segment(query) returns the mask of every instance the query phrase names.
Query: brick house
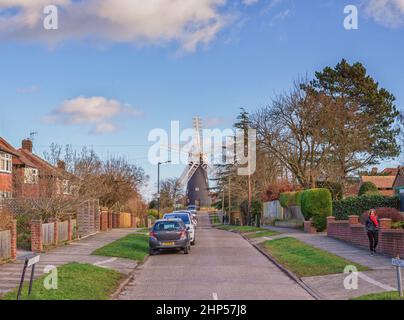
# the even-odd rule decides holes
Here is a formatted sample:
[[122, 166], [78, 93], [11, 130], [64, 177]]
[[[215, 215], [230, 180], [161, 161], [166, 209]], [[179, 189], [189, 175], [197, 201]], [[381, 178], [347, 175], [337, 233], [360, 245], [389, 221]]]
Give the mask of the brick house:
[[404, 166], [403, 166], [399, 168], [396, 176], [394, 181], [393, 188], [396, 190], [404, 189]]
[[72, 188], [71, 184], [72, 176], [66, 171], [65, 164], [62, 160], [58, 162], [57, 166], [52, 165], [43, 159], [33, 153], [33, 145], [32, 140], [26, 139], [22, 141], [22, 145], [18, 152], [38, 169], [39, 187], [39, 192], [41, 197], [49, 197], [53, 195], [71, 196], [72, 192]]
[[362, 183], [369, 182], [371, 182], [375, 184], [379, 191], [382, 195], [391, 196], [393, 196], [395, 193], [393, 186], [396, 176], [362, 176], [361, 179]]
[[0, 137], [0, 198], [12, 198], [13, 194], [13, 158], [18, 156], [16, 150], [9, 145], [4, 139]]

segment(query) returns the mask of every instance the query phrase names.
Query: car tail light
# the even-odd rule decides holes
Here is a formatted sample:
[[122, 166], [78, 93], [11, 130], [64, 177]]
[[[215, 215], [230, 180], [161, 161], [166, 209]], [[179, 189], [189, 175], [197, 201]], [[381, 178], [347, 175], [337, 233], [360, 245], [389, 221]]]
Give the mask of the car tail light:
[[149, 235], [150, 235], [151, 238], [157, 239], [157, 236], [155, 232], [153, 231], [151, 231]]
[[182, 232], [181, 230], [180, 239], [181, 240], [185, 240], [187, 237], [187, 233], [184, 229]]

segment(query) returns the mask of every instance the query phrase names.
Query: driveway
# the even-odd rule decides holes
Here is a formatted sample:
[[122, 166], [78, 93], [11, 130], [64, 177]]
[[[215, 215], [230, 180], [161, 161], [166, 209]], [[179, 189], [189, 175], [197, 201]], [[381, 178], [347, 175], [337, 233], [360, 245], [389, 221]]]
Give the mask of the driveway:
[[238, 235], [228, 232], [215, 229], [210, 227], [208, 215], [199, 215], [199, 225], [196, 235], [196, 244], [188, 256], [181, 253], [165, 253], [150, 257], [146, 262], [141, 270], [137, 270], [135, 278], [125, 289], [120, 296], [120, 300], [256, 300], [260, 299], [267, 300], [278, 300], [313, 299], [310, 295], [301, 287], [287, 276], [248, 243]]

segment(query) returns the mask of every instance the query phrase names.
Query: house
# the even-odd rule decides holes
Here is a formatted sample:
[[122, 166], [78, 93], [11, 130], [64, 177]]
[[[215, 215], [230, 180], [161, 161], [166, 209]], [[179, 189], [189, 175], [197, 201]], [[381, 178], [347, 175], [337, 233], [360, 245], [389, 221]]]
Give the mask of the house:
[[375, 184], [379, 191], [382, 195], [391, 196], [393, 196], [395, 193], [393, 186], [396, 176], [362, 176], [361, 179], [362, 183], [369, 182]]
[[404, 189], [404, 166], [400, 166], [402, 167], [399, 167], [398, 171], [393, 184], [393, 188], [398, 191], [398, 190], [403, 189]]
[[22, 141], [21, 148], [17, 150], [22, 156], [35, 166], [38, 170], [39, 188], [40, 197], [51, 197], [56, 195], [67, 196], [71, 196], [72, 192], [72, 188], [71, 183], [72, 177], [66, 170], [64, 161], [58, 161], [57, 166], [53, 166], [48, 162], [33, 153], [33, 144], [30, 139], [26, 139]]
[[13, 194], [13, 157], [17, 157], [18, 155], [14, 148], [11, 147], [4, 139], [0, 137], [0, 198], [12, 198]]

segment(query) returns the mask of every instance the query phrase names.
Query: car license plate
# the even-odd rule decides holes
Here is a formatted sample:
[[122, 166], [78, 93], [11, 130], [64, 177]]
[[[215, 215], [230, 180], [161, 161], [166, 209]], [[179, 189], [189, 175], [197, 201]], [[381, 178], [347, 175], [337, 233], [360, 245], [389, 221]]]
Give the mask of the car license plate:
[[172, 246], [176, 243], [172, 242], [163, 242], [163, 245], [166, 246]]

